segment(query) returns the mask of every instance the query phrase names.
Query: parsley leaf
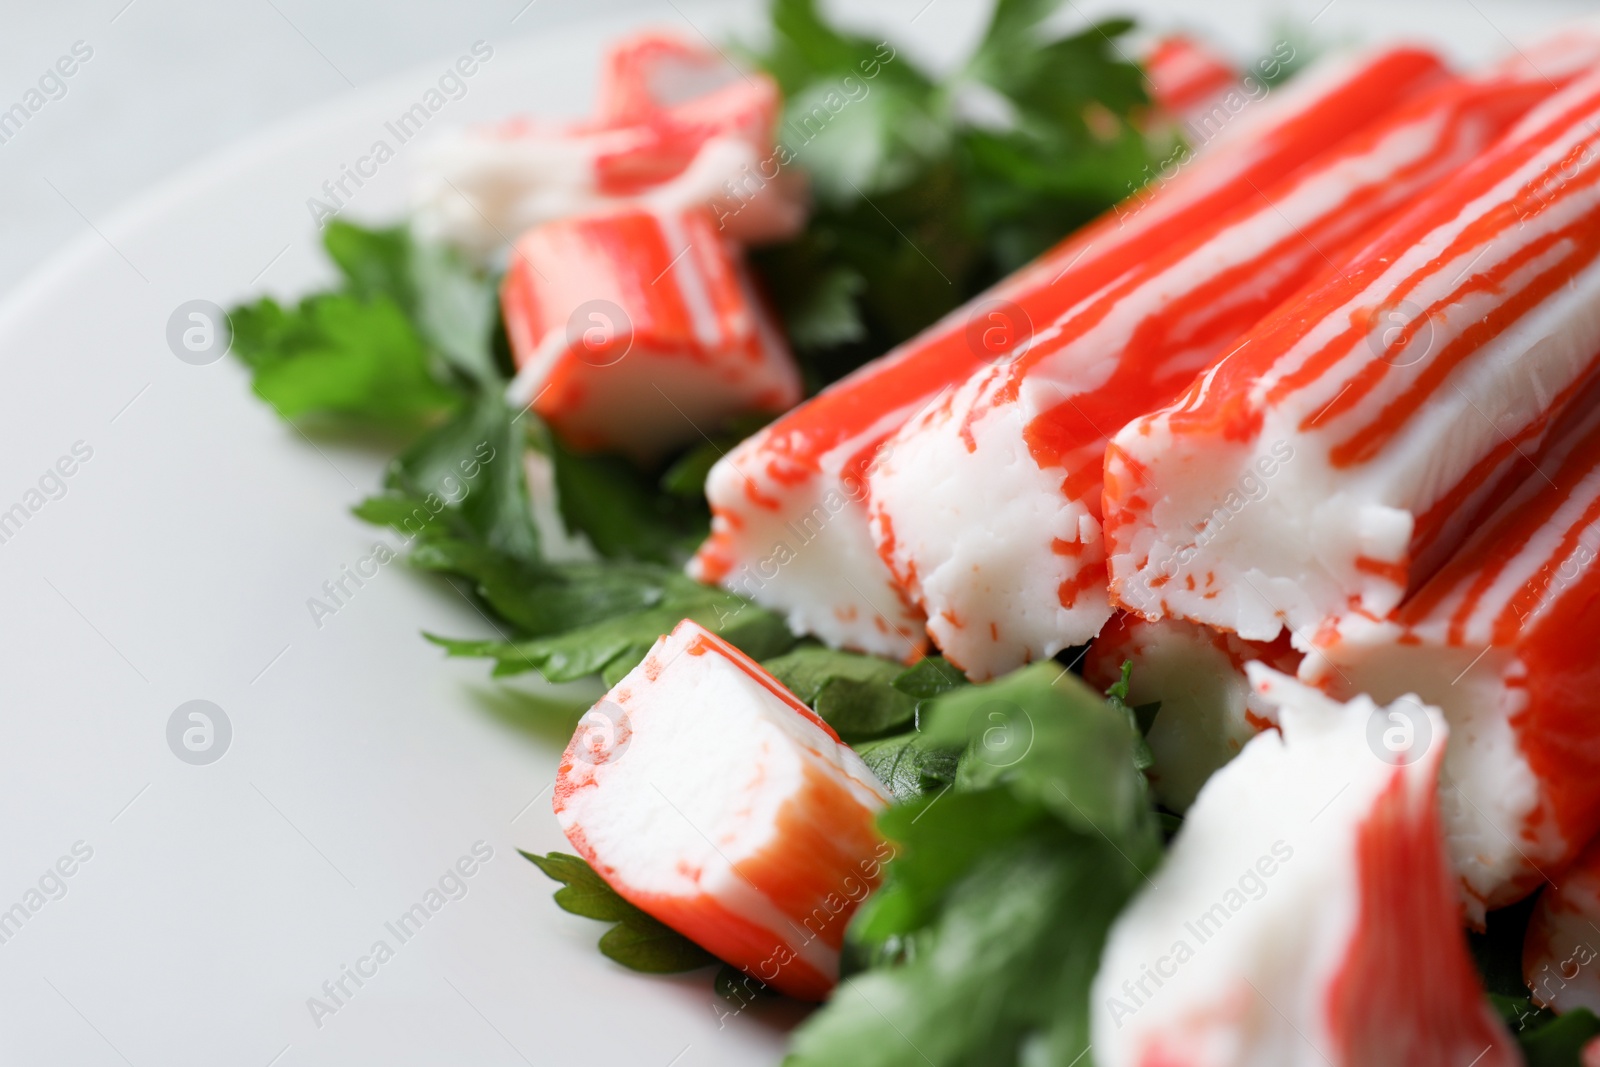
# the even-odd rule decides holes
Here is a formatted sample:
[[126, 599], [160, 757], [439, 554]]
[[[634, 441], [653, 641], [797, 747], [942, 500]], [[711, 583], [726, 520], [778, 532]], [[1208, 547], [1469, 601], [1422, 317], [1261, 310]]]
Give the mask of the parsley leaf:
[[428, 425], [456, 407], [461, 393], [456, 376], [485, 385], [495, 377], [489, 343], [496, 321], [493, 287], [487, 278], [447, 250], [415, 248], [405, 227], [371, 230], [336, 220], [324, 230], [324, 246], [343, 278], [337, 290], [312, 295], [289, 308], [268, 297], [230, 311], [234, 354], [254, 372], [253, 390], [288, 420], [309, 416], [336, 417], [402, 427]]
[[1057, 831], [1021, 837], [984, 851], [950, 891], [911, 958], [845, 979], [829, 1004], [795, 1033], [790, 1067], [850, 1064], [854, 1067], [888, 1067], [925, 1061], [938, 1065], [1041, 1063], [1070, 1064], [1088, 1048], [1089, 990], [1107, 928], [1131, 890], [1126, 878], [1116, 875], [1117, 856], [1106, 843]]
[[427, 433], [391, 464], [385, 482], [390, 494], [428, 504], [430, 512], [441, 504], [453, 527], [482, 544], [517, 559], [532, 560], [539, 557], [539, 540], [526, 487], [523, 460], [526, 447], [525, 429], [494, 390], [465, 405], [452, 420]]
[[891, 747], [899, 742], [930, 752], [961, 751], [952, 786], [891, 808], [880, 816], [879, 828], [896, 847], [882, 885], [859, 909], [847, 933], [847, 958], [868, 962], [868, 970], [847, 977], [829, 1004], [796, 1032], [791, 1067], [846, 1063], [859, 1067], [927, 1061], [936, 1064], [1071, 1063], [1088, 1048], [1089, 988], [1110, 923], [1160, 857], [1160, 836], [1134, 756], [1138, 739], [1126, 714], [1050, 663], [1041, 663], [982, 686], [959, 686], [932, 700], [920, 733], [891, 739], [868, 752], [906, 758]]
[[901, 665], [878, 657], [855, 654], [809, 645], [762, 664], [777, 680], [807, 704], [845, 740], [874, 738], [910, 727], [916, 710], [916, 700], [893, 685], [903, 672]]
[[431, 376], [425, 345], [400, 307], [384, 296], [365, 301], [346, 293], [316, 294], [287, 309], [269, 297], [232, 310], [229, 317], [233, 333], [232, 351], [254, 372], [253, 390], [287, 420], [309, 415], [347, 416], [378, 423], [406, 425], [426, 422], [453, 408], [457, 397]]
[[520, 854], [534, 864], [548, 877], [564, 885], [554, 893], [555, 903], [570, 913], [615, 924], [602, 935], [599, 942], [601, 952], [614, 961], [633, 970], [651, 973], [675, 973], [697, 969], [717, 962], [714, 956], [684, 936], [675, 932], [622, 898], [582, 858], [558, 852], [541, 855], [519, 850]]
[[953, 73], [941, 79], [920, 68], [891, 43], [841, 30], [825, 21], [814, 0], [772, 0], [772, 41], [752, 56], [781, 84], [786, 102], [778, 159], [807, 173], [818, 199], [806, 230], [787, 243], [754, 251], [753, 261], [768, 283], [812, 385], [819, 385], [898, 343], [1106, 209], [1144, 181], [1156, 151], [1132, 120], [1146, 102], [1142, 73], [1123, 53], [1131, 22], [1109, 19], [1064, 36], [1045, 26], [1061, 0], [998, 0], [983, 40]]
[[655, 479], [621, 456], [577, 454], [564, 446], [552, 434], [548, 443], [563, 520], [570, 533], [585, 533], [598, 552], [605, 557], [681, 564], [709, 531], [709, 513], [703, 498], [703, 475], [693, 498], [663, 492]]
[[906, 803], [948, 786], [954, 781], [960, 750], [927, 745], [918, 733], [903, 733], [874, 741], [857, 742], [853, 746], [866, 764], [899, 802]]

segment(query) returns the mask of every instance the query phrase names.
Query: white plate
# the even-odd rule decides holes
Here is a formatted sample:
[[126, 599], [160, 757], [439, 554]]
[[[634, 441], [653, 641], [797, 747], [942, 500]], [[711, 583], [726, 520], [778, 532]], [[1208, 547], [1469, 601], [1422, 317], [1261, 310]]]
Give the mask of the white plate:
[[[382, 451], [298, 436], [249, 394], [246, 374], [231, 360], [199, 368], [176, 360], [164, 341], [169, 314], [195, 297], [226, 304], [264, 290], [291, 297], [327, 280], [305, 200], [364, 152], [452, 61], [454, 55], [277, 129], [166, 186], [54, 259], [0, 308], [0, 513], [17, 503], [76, 442], [93, 454], [0, 548], [5, 648], [0, 686], [0, 911], [43, 900], [0, 945], [0, 1061], [8, 1064], [263, 1065], [602, 1063], [686, 1066], [775, 1062], [796, 1011], [722, 1019], [706, 973], [662, 980], [615, 968], [593, 949], [601, 925], [556, 910], [548, 881], [514, 852], [563, 847], [547, 793], [561, 739], [530, 727], [527, 700], [490, 683], [481, 663], [444, 661], [417, 633], [486, 634], [485, 621], [443, 585], [390, 564], [317, 627], [306, 602], [383, 537], [346, 511], [379, 483]], [[596, 22], [496, 53], [429, 125], [434, 128], [526, 109], [573, 115], [587, 108], [600, 47], [623, 27]], [[1332, 0], [1315, 27], [1331, 37], [1413, 34], [1479, 57], [1579, 9], [1575, 6], [1453, 2], [1399, 5]], [[929, 56], [951, 55], [981, 22], [981, 9], [947, 0], [883, 7], [873, 18]], [[189, 766], [168, 749], [167, 722], [181, 703], [215, 701], [232, 723], [232, 744], [217, 763]], [[1226, 40], [1261, 45], [1276, 22], [1272, 4], [1210, 5], [1204, 15], [1174, 2], [1138, 5], [1159, 25], [1207, 23]], [[494, 855], [405, 943], [387, 928], [481, 840]], [[406, 149], [352, 197], [352, 216], [391, 219], [403, 203]], [[318, 1019], [307, 1004], [382, 940], [394, 954]], [[657, 22], [719, 35], [736, 11], [664, 5]], [[92, 857], [36, 900], [28, 892], [76, 845]], [[1304, 24], [1322, 0], [1297, 9]]]

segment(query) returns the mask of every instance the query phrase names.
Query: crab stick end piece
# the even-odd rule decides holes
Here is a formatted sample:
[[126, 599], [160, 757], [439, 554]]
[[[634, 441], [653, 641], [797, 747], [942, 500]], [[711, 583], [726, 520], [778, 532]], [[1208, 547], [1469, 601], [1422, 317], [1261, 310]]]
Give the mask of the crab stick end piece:
[[[940, 406], [964, 381], [1001, 361], [1079, 303], [1239, 206], [1259, 201], [1262, 188], [1304, 167], [1338, 142], [1447, 75], [1438, 57], [1413, 49], [1389, 49], [1355, 58], [1301, 79], [1215, 134], [1205, 153], [1170, 180], [1152, 185], [891, 352], [860, 368], [777, 420], [740, 451], [738, 470], [712, 477], [707, 492], [721, 521], [690, 572], [740, 582], [755, 600], [788, 613], [792, 626], [833, 644], [904, 656], [908, 638], [920, 645], [923, 611], [915, 605], [913, 574], [897, 562], [898, 580], [875, 559], [863, 484], [883, 443], [922, 410]], [[987, 665], [970, 652], [965, 666], [978, 676], [1027, 659], [1072, 636], [1043, 634], [1058, 620], [1057, 606], [1083, 607], [1072, 629], [1092, 634], [1107, 617], [1103, 573], [1093, 560], [1075, 579], [1041, 587], [1050, 605], [1027, 613], [1021, 631], [996, 618], [966, 624], [1004, 656]], [[1094, 551], [1092, 531], [1067, 530], [1044, 544], [1043, 553]], [[804, 529], [820, 527], [832, 550], [810, 564], [783, 561], [825, 542]], [[941, 605], [936, 626], [958, 628], [968, 615], [957, 605]]]
[[1562, 1013], [1583, 1007], [1600, 1014], [1600, 937], [1595, 928], [1600, 925], [1600, 841], [1589, 846], [1559, 878], [1559, 882], [1542, 892], [1529, 921], [1523, 948], [1523, 976], [1537, 1005]]
[[1537, 473], [1530, 472], [1463, 546], [1390, 617], [1377, 621], [1355, 612], [1330, 620], [1319, 629], [1299, 675], [1335, 695], [1365, 692], [1380, 700], [1410, 691], [1441, 708], [1456, 737], [1445, 759], [1440, 797], [1449, 848], [1461, 879], [1469, 920], [1481, 926], [1485, 911], [1521, 900], [1566, 866], [1600, 830], [1600, 746], [1595, 745], [1595, 712], [1600, 672], [1589, 647], [1600, 613], [1600, 422], [1599, 385], [1575, 402], [1553, 429]]
[[[1108, 455], [1105, 508], [1113, 601], [1146, 614], [1178, 615], [1264, 641], [1287, 625], [1300, 648], [1324, 619], [1353, 609], [1382, 618], [1462, 543], [1512, 460], [1539, 457], [1551, 425], [1600, 371], [1600, 225], [1600, 184], [1592, 170], [1569, 179], [1570, 160], [1593, 153], [1600, 110], [1600, 73], [1592, 73], [1534, 106], [1506, 135], [1380, 231], [1341, 270], [1261, 320], [1175, 400], [1123, 427]], [[1387, 333], [1381, 327], [1396, 317], [1407, 321]]]
[[744, 654], [692, 621], [684, 620], [584, 716], [560, 763], [554, 794], [555, 815], [575, 849], [621, 896], [736, 967], [793, 997], [820, 1001], [837, 981], [839, 948], [850, 916], [878, 879], [892, 848], [877, 835], [873, 821], [891, 797], [857, 755], [802, 703]]
[[705, 488], [713, 510], [712, 532], [688, 564], [689, 576], [724, 587], [783, 614], [793, 631], [818, 637], [826, 644], [910, 662], [922, 657], [928, 645], [923, 620], [877, 555], [866, 526], [864, 482], [839, 455], [849, 448], [832, 450], [814, 464], [799, 461], [775, 442], [771, 426], [741, 443], [713, 466]]
[[[942, 404], [928, 407], [889, 439], [868, 474], [870, 529], [881, 557], [928, 619], [928, 634], [945, 656], [975, 681], [987, 680], [1091, 639], [1112, 615], [1104, 590], [1104, 559], [1098, 518], [1080, 501], [1061, 499], [1061, 472], [1040, 467], [1021, 443], [1026, 415], [1018, 404], [991, 408], [991, 395], [1005, 377], [1003, 368], [980, 370]], [[990, 412], [980, 436], [962, 433], [975, 408]]]
[[1362, 692], [1384, 700], [1410, 691], [1440, 708], [1456, 739], [1446, 754], [1441, 774], [1440, 807], [1446, 843], [1456, 872], [1464, 919], [1481, 930], [1488, 910], [1516, 902], [1543, 884], [1542, 869], [1554, 869], [1578, 847], [1567, 840], [1549, 787], [1531, 763], [1518, 726], [1528, 718], [1530, 703], [1525, 671], [1505, 649], [1451, 648], [1409, 637], [1395, 624], [1347, 621], [1335, 642], [1315, 645], [1301, 664], [1300, 677], [1341, 698]]
[[1144, 69], [1152, 102], [1162, 113], [1176, 120], [1183, 120], [1205, 113], [1218, 98], [1239, 86], [1240, 73], [1230, 61], [1196, 38], [1180, 34], [1173, 34], [1158, 39], [1143, 57], [1141, 64]]
[[506, 325], [518, 374], [512, 388], [513, 402], [531, 405], [570, 445], [581, 449], [618, 451], [648, 461], [674, 446], [697, 440], [740, 413], [784, 410], [800, 399], [801, 383], [789, 350], [733, 250], [718, 235], [708, 210], [692, 209], [681, 214], [638, 210], [563, 220], [533, 228], [519, 240], [501, 292]]
[[1133, 706], [1160, 704], [1146, 738], [1155, 761], [1146, 772], [1158, 801], [1176, 813], [1186, 812], [1209, 777], [1235, 757], [1256, 734], [1276, 726], [1276, 705], [1253, 690], [1245, 674], [1245, 663], [1259, 660], [1283, 672], [1293, 672], [1301, 658], [1284, 639], [1271, 643], [1248, 642], [1231, 634], [1181, 620], [1150, 621], [1120, 612], [1093, 643], [1084, 661], [1084, 677], [1100, 690], [1118, 681], [1124, 662], [1132, 665], [1127, 703]]
[[[1447, 739], [1439, 712], [1412, 699], [1381, 707], [1365, 697], [1341, 704], [1261, 664], [1250, 664], [1249, 675], [1257, 694], [1278, 704], [1281, 732], [1261, 733], [1203, 787], [1159, 872], [1113, 926], [1092, 991], [1092, 1038], [1097, 1062], [1106, 1067], [1216, 1067], [1245, 1063], [1302, 1067], [1441, 1067], [1462, 1063], [1508, 1067], [1521, 1061], [1514, 1044], [1485, 998], [1457, 921], [1454, 891], [1440, 835], [1434, 782]], [[1429, 737], [1398, 757], [1369, 742], [1373, 729], [1396, 715]]]

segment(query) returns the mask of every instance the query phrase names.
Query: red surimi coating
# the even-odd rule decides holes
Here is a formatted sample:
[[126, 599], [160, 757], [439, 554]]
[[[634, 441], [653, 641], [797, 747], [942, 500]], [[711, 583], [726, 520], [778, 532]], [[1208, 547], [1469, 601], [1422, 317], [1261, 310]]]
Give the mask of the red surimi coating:
[[868, 482], [875, 538], [886, 562], [929, 618], [929, 632], [946, 656], [979, 681], [1090, 639], [1110, 615], [1100, 517], [1106, 440], [1126, 422], [1171, 399], [1263, 316], [1313, 280], [1333, 273], [1371, 238], [1374, 229], [1474, 160], [1526, 111], [1556, 91], [1550, 80], [1520, 64], [1479, 77], [1453, 80], [1399, 108], [1281, 182], [1263, 185], [1253, 200], [1147, 259], [1145, 264], [1036, 332], [1031, 344], [1000, 366], [983, 369], [892, 437]]
[[800, 381], [786, 346], [732, 248], [720, 239], [708, 209], [694, 208], [682, 212], [635, 210], [571, 218], [538, 226], [520, 238], [502, 286], [502, 304], [520, 387], [531, 394], [533, 409], [550, 423], [567, 443], [580, 449], [621, 451], [644, 459], [712, 431], [730, 416], [752, 411], [779, 411], [799, 399]]
[[687, 185], [678, 207], [703, 205], [714, 212], [720, 236], [746, 244], [787, 238], [799, 230], [806, 216], [804, 181], [781, 169], [775, 139], [782, 103], [776, 84], [765, 73], [737, 70], [713, 49], [669, 35], [648, 33], [623, 40], [608, 53], [601, 73], [599, 112], [591, 119], [559, 124], [520, 117], [435, 140], [423, 149], [413, 204], [419, 233], [489, 258], [529, 227], [575, 215], [622, 210], [673, 182]]
[[1600, 402], [1592, 389], [1555, 430], [1546, 457], [1450, 561], [1386, 620], [1353, 614], [1331, 620], [1319, 630], [1300, 673], [1334, 693], [1365, 691], [1384, 699], [1408, 690], [1440, 706], [1456, 733], [1445, 768], [1447, 823], [1471, 918], [1480, 921], [1484, 910], [1515, 902], [1565, 867], [1600, 828], [1600, 658], [1594, 655], [1593, 638], [1600, 626]]
[[[1342, 704], [1254, 662], [1249, 677], [1260, 695], [1279, 704], [1280, 730], [1259, 734], [1203, 788], [1157, 873], [1112, 926], [1091, 996], [1093, 1052], [1100, 1067], [1462, 1067], [1512, 1067], [1521, 1057], [1485, 996], [1456, 917], [1454, 888], [1442, 840], [1436, 781], [1449, 732], [1436, 710], [1405, 700], [1383, 708], [1364, 697]], [[1432, 738], [1393, 759], [1372, 745], [1374, 725], [1401, 714]]]
[[750, 658], [694, 622], [685, 619], [585, 716], [562, 758], [555, 785], [554, 810], [573, 847], [622, 897], [751, 976], [797, 999], [822, 1000], [838, 979], [838, 954], [851, 913], [880, 878], [893, 849], [877, 834], [873, 820], [890, 796], [854, 752], [820, 719]]
[[[1000, 360], [1041, 326], [1119, 277], [1301, 167], [1445, 76], [1441, 62], [1429, 52], [1403, 48], [1379, 52], [1299, 83], [1240, 116], [1198, 156], [994, 288], [887, 355], [842, 380], [743, 443], [714, 471], [706, 486], [714, 515], [712, 534], [691, 565], [692, 575], [732, 587], [790, 615], [790, 624], [835, 644], [900, 655], [916, 655], [918, 618], [874, 554], [864, 517], [862, 478], [884, 440], [932, 400], [988, 362]], [[820, 509], [829, 515], [826, 534], [792, 550], [829, 556], [830, 564], [809, 568], [787, 564], [753, 580], [751, 569], [771, 556], [787, 525]]]
[[[765, 73], [726, 72], [726, 61], [717, 53], [673, 35], [645, 32], [612, 45], [604, 62], [595, 125], [599, 128], [646, 127], [654, 136], [648, 145], [623, 152], [602, 154], [597, 160], [603, 190], [626, 196], [675, 177], [686, 169], [703, 144], [712, 137], [726, 136], [744, 140], [770, 154], [782, 101], [776, 85]], [[713, 79], [713, 88], [702, 90], [706, 80]]]
[[1238, 85], [1239, 75], [1230, 62], [1194, 38], [1179, 34], [1162, 37], [1152, 47], [1142, 61], [1152, 101], [1160, 110], [1180, 119], [1202, 110], [1219, 96]]
[[[1538, 107], [1488, 154], [1387, 228], [1330, 280], [1264, 319], [1171, 404], [1124, 427], [1107, 452], [1104, 512], [1114, 599], [1136, 611], [1185, 617], [1267, 640], [1287, 625], [1301, 645], [1326, 617], [1352, 608], [1382, 616], [1457, 546], [1518, 451], [1537, 451], [1555, 414], [1595, 375], [1600, 323], [1587, 292], [1600, 283], [1600, 197], [1596, 168], [1580, 165], [1594, 150], [1600, 114], [1600, 76], [1589, 76]], [[1290, 455], [1266, 500], [1224, 525], [1218, 517], [1241, 476], [1270, 446]]]

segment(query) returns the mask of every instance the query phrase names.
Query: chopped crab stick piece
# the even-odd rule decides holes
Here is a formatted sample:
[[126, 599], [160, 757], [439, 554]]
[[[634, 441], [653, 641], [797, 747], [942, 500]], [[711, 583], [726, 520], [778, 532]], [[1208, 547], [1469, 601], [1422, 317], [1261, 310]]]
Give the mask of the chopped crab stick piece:
[[640, 210], [567, 219], [538, 226], [522, 237], [501, 287], [504, 318], [518, 374], [510, 389], [514, 403], [531, 405], [570, 444], [580, 449], [617, 451], [647, 460], [716, 428], [734, 414], [781, 411], [800, 399], [798, 370], [734, 250], [718, 237], [709, 210], [697, 208], [679, 213]]
[[840, 945], [850, 916], [877, 881], [892, 848], [877, 835], [873, 821], [891, 797], [857, 755], [819, 718], [752, 660], [693, 621], [685, 620], [586, 714], [563, 757], [555, 784], [554, 811], [574, 848], [619, 895], [722, 959], [792, 997], [820, 1001], [837, 982]]
[[1270, 644], [1244, 641], [1237, 636], [1180, 620], [1146, 621], [1134, 615], [1119, 612], [1092, 644], [1084, 661], [1084, 678], [1101, 690], [1120, 680], [1123, 664], [1131, 664], [1128, 704], [1135, 706], [1159, 704], [1146, 738], [1155, 761], [1146, 773], [1156, 798], [1168, 809], [1181, 814], [1191, 806], [1200, 789], [1213, 773], [1236, 756], [1248, 741], [1263, 730], [1276, 726], [1276, 705], [1252, 690], [1245, 673], [1245, 663], [1259, 660], [1280, 671], [1292, 674], [1302, 658], [1282, 639]]
[[1520, 900], [1565, 865], [1600, 831], [1600, 666], [1592, 650], [1600, 625], [1600, 396], [1592, 389], [1557, 431], [1537, 473], [1517, 473], [1522, 487], [1501, 497], [1501, 506], [1448, 563], [1384, 620], [1353, 612], [1321, 626], [1299, 671], [1302, 678], [1341, 696], [1363, 691], [1383, 700], [1409, 690], [1441, 708], [1456, 737], [1445, 760], [1440, 799], [1449, 843], [1470, 920], [1481, 924], [1485, 911]]
[[750, 147], [752, 155], [725, 177], [710, 202], [724, 235], [747, 244], [786, 239], [801, 230], [807, 213], [805, 185], [798, 172], [780, 172], [779, 163], [787, 154], [777, 149], [775, 136], [783, 103], [776, 83], [765, 73], [738, 71], [718, 52], [672, 35], [646, 32], [624, 40], [610, 49], [601, 85], [597, 121], [608, 127], [644, 126], [659, 131], [657, 152], [625, 152], [596, 161], [610, 189], [651, 186], [683, 172], [704, 143], [716, 138], [732, 138]]
[[1185, 617], [1267, 641], [1288, 626], [1300, 648], [1324, 619], [1352, 608], [1381, 618], [1458, 545], [1514, 453], [1537, 451], [1551, 421], [1595, 373], [1600, 338], [1600, 168], [1591, 165], [1600, 137], [1600, 74], [1592, 74], [1543, 103], [1476, 164], [1417, 203], [1331, 279], [1267, 317], [1172, 403], [1123, 427], [1106, 454], [1104, 508], [1112, 593], [1119, 604], [1144, 614]]
[[1208, 116], [1230, 91], [1239, 90], [1240, 76], [1231, 63], [1194, 38], [1179, 34], [1164, 37], [1156, 42], [1142, 61], [1152, 102], [1160, 112], [1174, 120], [1185, 123]]
[[[1092, 638], [1111, 615], [1100, 518], [1106, 440], [1126, 423], [1175, 397], [1197, 373], [1281, 302], [1355, 252], [1376, 227], [1473, 160], [1532, 106], [1554, 91], [1545, 77], [1521, 71], [1441, 85], [1318, 159], [1286, 182], [1266, 185], [1253, 201], [1150, 258], [1146, 265], [1043, 328], [1007, 362], [983, 369], [891, 437], [868, 481], [872, 534], [886, 563], [925, 614], [934, 643], [975, 681], [992, 677]], [[1247, 491], [1265, 491], [1268, 484], [1253, 472]]]
[[1534, 907], [1523, 941], [1523, 976], [1535, 1003], [1561, 1014], [1581, 1007], [1600, 1014], [1600, 899], [1600, 840], [1588, 846], [1570, 866], [1558, 875], [1558, 882], [1545, 889]]
[[[744, 241], [788, 236], [803, 223], [804, 205], [790, 182], [776, 180], [773, 139], [781, 108], [777, 85], [764, 73], [738, 73], [717, 53], [668, 36], [646, 35], [621, 42], [609, 55], [604, 68], [599, 116], [592, 121], [556, 125], [523, 118], [454, 133], [425, 145], [412, 199], [418, 233], [488, 258], [531, 226], [581, 213], [610, 209], [682, 174], [710, 140], [732, 141], [742, 150], [717, 157], [722, 167], [701, 190], [705, 205], [718, 208], [727, 235]], [[760, 189], [733, 199], [729, 190], [747, 190], [753, 173], [761, 174]]]
[[[1262, 732], [1204, 786], [1153, 881], [1123, 912], [1110, 932], [1091, 994], [1091, 1038], [1099, 1067], [1512, 1067], [1523, 1061], [1484, 994], [1460, 928], [1452, 882], [1440, 835], [1435, 779], [1446, 741], [1446, 726], [1437, 711], [1412, 701], [1383, 708], [1364, 696], [1343, 705], [1259, 664], [1250, 664], [1250, 679], [1260, 694], [1278, 703], [1281, 731]], [[1403, 716], [1430, 739], [1399, 760], [1370, 745], [1369, 736], [1390, 715]]]
[[988, 362], [1004, 359], [1012, 347], [1083, 299], [1296, 170], [1404, 100], [1446, 77], [1439, 61], [1425, 51], [1393, 49], [1330, 65], [1240, 115], [1201, 155], [1147, 192], [1141, 193], [923, 333], [829, 388], [741, 444], [714, 468], [706, 485], [713, 512], [712, 534], [690, 566], [692, 575], [716, 582], [787, 614], [791, 627], [833, 644], [891, 656], [913, 657], [925, 647], [922, 614], [908, 602], [877, 555], [867, 526], [864, 476], [884, 440], [923, 408]]

